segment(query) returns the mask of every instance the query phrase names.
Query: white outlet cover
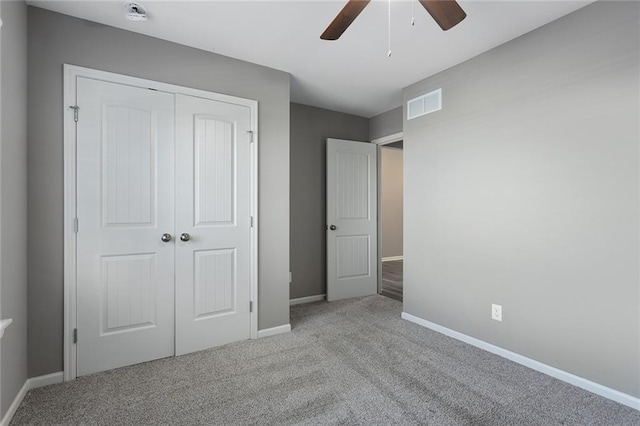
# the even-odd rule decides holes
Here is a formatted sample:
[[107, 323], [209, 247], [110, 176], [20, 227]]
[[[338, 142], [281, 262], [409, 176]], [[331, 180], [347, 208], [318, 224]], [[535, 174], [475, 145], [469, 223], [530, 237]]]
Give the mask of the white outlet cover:
[[492, 320], [493, 319], [498, 321], [502, 321], [502, 305], [492, 304], [491, 313]]

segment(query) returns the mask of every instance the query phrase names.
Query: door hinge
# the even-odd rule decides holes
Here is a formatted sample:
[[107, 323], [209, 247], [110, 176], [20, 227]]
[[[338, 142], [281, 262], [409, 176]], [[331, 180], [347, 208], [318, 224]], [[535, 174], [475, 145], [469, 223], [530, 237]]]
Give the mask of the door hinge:
[[253, 302], [251, 301], [249, 302], [250, 308], [250, 313], [254, 312], [253, 311]]
[[254, 132], [251, 130], [247, 131], [247, 132], [249, 136], [249, 143], [253, 143], [254, 141]]
[[73, 333], [73, 342], [74, 344], [77, 343], [78, 339], [78, 335], [77, 328], [74, 328]]
[[253, 228], [254, 226], [254, 217], [252, 216], [250, 216], [250, 227]]
[[69, 106], [70, 109], [73, 109], [74, 113], [74, 121], [77, 122], [78, 122], [78, 112], [79, 108], [76, 104], [75, 106]]
[[74, 233], [78, 233], [79, 227], [79, 222], [77, 217], [75, 217], [73, 223]]

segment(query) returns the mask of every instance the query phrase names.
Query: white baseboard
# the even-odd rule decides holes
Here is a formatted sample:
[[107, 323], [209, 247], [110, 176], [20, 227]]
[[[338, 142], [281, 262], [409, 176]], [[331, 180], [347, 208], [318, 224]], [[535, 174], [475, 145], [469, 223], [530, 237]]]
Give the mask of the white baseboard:
[[54, 384], [62, 383], [64, 381], [63, 376], [63, 372], [58, 372], [49, 374], [28, 379], [29, 385], [29, 389], [34, 389]]
[[298, 298], [294, 299], [290, 299], [290, 306], [301, 304], [309, 303], [313, 302], [322, 301], [326, 299], [326, 294], [320, 294], [322, 295], [317, 295]]
[[275, 327], [261, 330], [258, 331], [258, 338], [261, 338], [280, 334], [287, 333], [291, 331], [291, 325], [289, 324], [279, 326]]
[[58, 372], [50, 374], [27, 379], [3, 417], [0, 421], [0, 426], [8, 426], [23, 400], [29, 390], [49, 385], [63, 382], [63, 372]]
[[401, 256], [397, 256], [385, 257], [381, 258], [382, 263], [383, 262], [394, 261], [403, 260], [403, 255], [399, 255]]
[[22, 401], [29, 391], [31, 389], [40, 388], [44, 386], [52, 385], [58, 383], [62, 383], [63, 380], [62, 375], [62, 371], [58, 371], [60, 372], [48, 374], [44, 376], [32, 377], [25, 382], [9, 407], [9, 408], [0, 421], [0, 426], [8, 426]]
[[0, 422], [0, 426], [8, 426], [19, 407], [22, 401], [26, 395], [29, 389], [29, 380], [27, 380], [19, 391], [15, 398]]
[[461, 341], [495, 354], [527, 367], [578, 387], [611, 400], [635, 409], [640, 411], [640, 399], [594, 382], [521, 355], [483, 341], [458, 332], [439, 325], [407, 313], [403, 312], [401, 317], [406, 320]]

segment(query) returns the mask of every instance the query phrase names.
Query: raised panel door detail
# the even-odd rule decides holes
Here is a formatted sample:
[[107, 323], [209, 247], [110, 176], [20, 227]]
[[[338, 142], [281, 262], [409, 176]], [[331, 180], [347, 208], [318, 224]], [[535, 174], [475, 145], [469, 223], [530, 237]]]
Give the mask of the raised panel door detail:
[[124, 255], [102, 256], [102, 276], [103, 300], [101, 304], [103, 311], [103, 323], [101, 331], [103, 335], [113, 332], [138, 329], [155, 325], [156, 319], [156, 281], [154, 276], [155, 266], [155, 254], [148, 254]]
[[199, 319], [234, 311], [235, 307], [236, 273], [236, 256], [235, 249], [216, 249], [214, 250], [204, 250], [195, 252], [194, 294], [195, 298], [194, 309], [194, 318]]
[[340, 236], [336, 237], [337, 279], [352, 278], [370, 276], [370, 239], [369, 235], [357, 235], [355, 236]]
[[235, 155], [235, 131], [233, 123], [207, 116], [195, 116], [194, 130], [195, 144], [194, 150], [195, 176], [195, 221], [194, 225], [230, 225], [234, 223], [235, 200], [235, 176], [236, 172]]
[[364, 154], [340, 151], [336, 152], [336, 181], [340, 183], [336, 189], [336, 219], [367, 219], [370, 217], [369, 210], [369, 199], [368, 197], [370, 184], [369, 179], [369, 156]]
[[102, 131], [103, 143], [102, 159], [103, 167], [102, 173], [103, 189], [103, 226], [152, 225], [154, 221], [155, 199], [155, 136], [156, 118], [153, 112], [126, 106], [105, 103], [102, 108], [103, 116], [103, 127]]

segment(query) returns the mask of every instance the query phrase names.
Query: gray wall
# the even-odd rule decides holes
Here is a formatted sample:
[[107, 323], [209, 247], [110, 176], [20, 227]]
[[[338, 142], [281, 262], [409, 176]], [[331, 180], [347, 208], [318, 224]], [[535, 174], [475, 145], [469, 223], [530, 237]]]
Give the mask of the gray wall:
[[308, 106], [297, 104], [291, 104], [291, 146], [290, 150], [291, 172], [291, 203], [290, 207], [291, 223], [291, 268], [293, 280], [291, 284], [290, 295], [291, 299], [326, 294], [326, 204], [325, 200], [326, 180], [325, 166], [326, 162], [326, 138], [332, 138], [362, 141], [368, 141], [368, 130], [369, 120], [365, 118]]
[[373, 140], [383, 137], [402, 132], [403, 130], [403, 109], [401, 105], [400, 107], [394, 109], [370, 118], [369, 125], [369, 131], [370, 139]]
[[25, 237], [27, 232], [27, 176], [26, 172], [27, 158], [27, 55], [27, 6], [23, 1], [2, 2], [0, 13], [3, 23], [0, 42], [0, 91], [1, 95], [0, 120], [0, 294], [2, 318], [12, 318], [13, 322], [8, 328], [0, 343], [1, 399], [0, 418], [2, 418], [27, 378], [27, 242]]
[[[444, 110], [404, 122], [405, 176], [405, 311], [414, 315], [633, 396], [640, 397], [640, 337], [638, 255], [639, 52], [640, 4], [636, 2], [598, 2], [450, 69], [404, 89], [404, 101], [431, 90], [442, 87]], [[490, 320], [491, 302], [503, 305], [503, 323]]]
[[288, 324], [289, 223], [289, 75], [282, 72], [141, 35], [35, 8], [29, 7], [28, 91], [30, 124], [28, 137], [29, 195], [29, 255], [29, 376], [37, 376], [62, 370], [63, 284], [63, 125], [62, 117], [63, 64], [67, 63], [257, 100], [259, 105], [259, 329]]
[[381, 258], [403, 256], [403, 149], [384, 146], [381, 149], [380, 169], [381, 196], [380, 205], [381, 237]]

